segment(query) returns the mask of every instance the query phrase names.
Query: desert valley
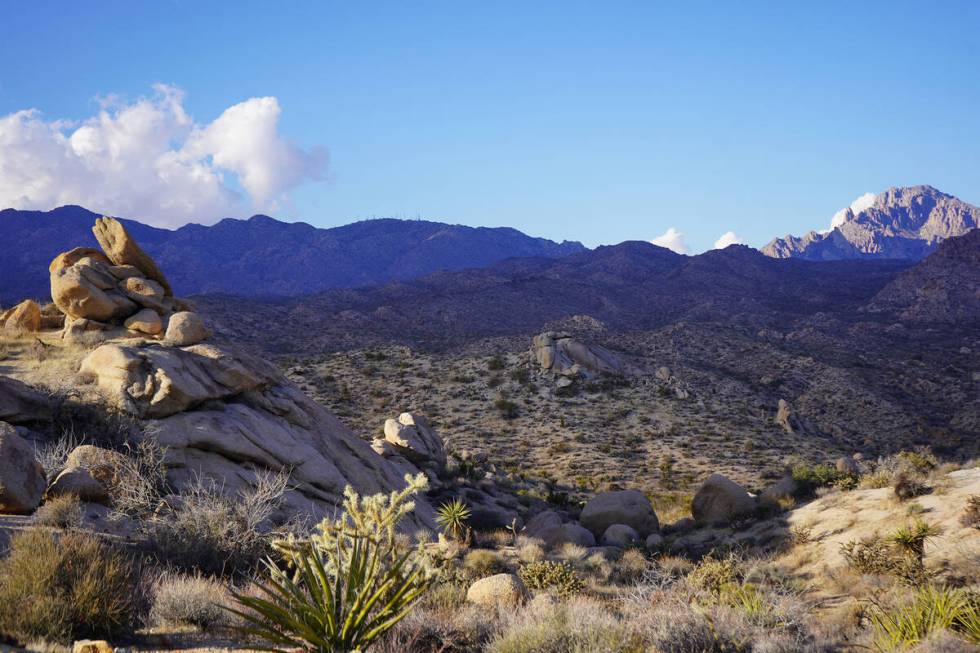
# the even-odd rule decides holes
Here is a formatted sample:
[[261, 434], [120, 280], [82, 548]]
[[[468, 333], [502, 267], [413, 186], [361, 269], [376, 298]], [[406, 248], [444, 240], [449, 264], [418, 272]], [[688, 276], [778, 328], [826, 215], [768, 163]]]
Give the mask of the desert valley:
[[737, 244], [689, 256], [639, 240], [599, 248], [529, 237], [514, 229], [481, 229], [424, 221], [371, 220], [329, 230], [257, 217], [166, 230], [69, 206], [46, 212], [0, 210], [0, 235], [10, 244], [0, 266], [0, 639], [11, 646], [80, 652], [264, 648], [326, 651], [661, 652], [974, 651], [980, 639], [980, 209], [929, 186], [890, 188], [858, 211], [847, 208], [833, 230], [776, 239], [760, 250]]

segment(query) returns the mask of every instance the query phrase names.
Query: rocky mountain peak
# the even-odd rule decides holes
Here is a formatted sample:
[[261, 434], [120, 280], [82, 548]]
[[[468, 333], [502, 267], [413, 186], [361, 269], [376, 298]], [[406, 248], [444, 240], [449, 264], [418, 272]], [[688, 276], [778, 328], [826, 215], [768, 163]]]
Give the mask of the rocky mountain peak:
[[929, 185], [919, 185], [906, 187], [893, 187], [879, 194], [869, 203], [863, 197], [834, 216], [833, 230], [826, 232], [812, 231], [801, 237], [789, 236], [775, 239], [762, 249], [763, 253], [775, 258], [801, 258], [811, 260], [829, 260], [875, 258], [889, 258], [919, 260], [935, 250], [939, 243], [948, 238], [962, 235], [980, 225], [980, 209]]

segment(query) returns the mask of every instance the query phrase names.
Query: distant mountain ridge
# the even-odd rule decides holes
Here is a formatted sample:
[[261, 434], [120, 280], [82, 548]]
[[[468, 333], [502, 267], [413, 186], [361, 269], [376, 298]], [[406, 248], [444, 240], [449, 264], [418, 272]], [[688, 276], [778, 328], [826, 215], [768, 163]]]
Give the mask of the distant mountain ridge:
[[790, 235], [775, 239], [761, 249], [762, 253], [775, 258], [800, 258], [810, 260], [873, 259], [893, 259], [920, 260], [935, 250], [943, 240], [964, 234], [980, 225], [980, 209], [927, 185], [892, 188], [876, 196], [871, 206], [857, 212], [848, 207], [840, 213], [839, 225], [827, 232], [812, 231], [800, 237]]
[[[512, 257], [557, 258], [585, 250], [581, 243], [566, 241], [561, 243], [528, 236], [513, 228], [478, 228], [427, 221], [384, 219], [357, 222], [336, 228], [320, 229], [305, 223], [285, 223], [261, 214], [246, 220], [226, 219], [212, 226], [190, 224], [173, 231], [151, 227], [134, 220], [122, 220], [135, 239], [165, 269], [175, 290], [183, 295], [217, 293], [250, 296], [296, 296], [336, 288], [346, 288], [410, 279], [443, 270], [487, 266]], [[79, 206], [65, 206], [47, 212], [0, 210], [0, 240], [9, 244], [0, 260], [0, 302], [9, 302], [26, 297], [44, 297], [49, 293], [48, 264], [59, 253], [76, 246], [97, 246], [90, 228], [99, 215]]]

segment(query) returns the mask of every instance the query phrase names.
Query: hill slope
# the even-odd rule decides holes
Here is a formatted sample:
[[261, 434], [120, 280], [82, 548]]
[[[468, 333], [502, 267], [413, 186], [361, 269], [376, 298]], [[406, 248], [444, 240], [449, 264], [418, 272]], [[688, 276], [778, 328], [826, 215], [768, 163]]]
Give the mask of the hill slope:
[[[325, 290], [409, 279], [438, 271], [490, 265], [509, 257], [558, 257], [584, 250], [582, 244], [533, 238], [511, 228], [477, 228], [424, 221], [372, 220], [321, 230], [304, 223], [284, 223], [262, 215], [245, 220], [226, 219], [212, 226], [188, 225], [174, 231], [153, 228], [134, 221], [122, 220], [130, 232], [167, 272], [175, 290], [181, 294], [228, 293], [250, 296], [283, 296], [307, 294]], [[75, 246], [96, 246], [90, 227], [98, 215], [78, 206], [66, 206], [47, 212], [0, 210], [0, 240], [17, 244], [0, 259], [0, 302], [9, 302], [30, 296], [45, 297], [48, 292], [47, 264], [59, 253]]]
[[892, 188], [876, 197], [870, 206], [856, 212], [850, 208], [842, 210], [835, 219], [835, 228], [827, 232], [812, 231], [801, 237], [789, 236], [775, 239], [762, 249], [763, 253], [776, 258], [800, 258], [810, 260], [827, 260], [881, 258], [919, 260], [934, 250], [942, 240], [961, 235], [980, 226], [980, 209], [929, 186]]

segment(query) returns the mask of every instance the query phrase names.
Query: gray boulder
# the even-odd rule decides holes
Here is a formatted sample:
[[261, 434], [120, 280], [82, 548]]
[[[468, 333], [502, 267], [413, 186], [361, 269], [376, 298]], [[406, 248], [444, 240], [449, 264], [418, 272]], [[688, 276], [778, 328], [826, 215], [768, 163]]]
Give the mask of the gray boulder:
[[580, 523], [597, 537], [601, 537], [609, 526], [616, 524], [624, 524], [631, 527], [644, 537], [659, 530], [659, 520], [650, 502], [644, 494], [638, 490], [620, 490], [600, 493], [591, 499], [582, 510], [580, 517]]
[[622, 524], [613, 524], [606, 529], [599, 543], [604, 546], [612, 546], [624, 548], [634, 545], [641, 540], [639, 533], [630, 526]]
[[33, 445], [20, 436], [14, 427], [5, 422], [0, 422], [0, 513], [17, 514], [28, 514], [34, 511], [40, 503], [47, 485], [43, 468], [37, 461]]
[[720, 474], [714, 473], [705, 481], [695, 495], [692, 502], [692, 513], [695, 520], [700, 524], [728, 523], [738, 518], [751, 515], [756, 510], [756, 500], [743, 487]]

